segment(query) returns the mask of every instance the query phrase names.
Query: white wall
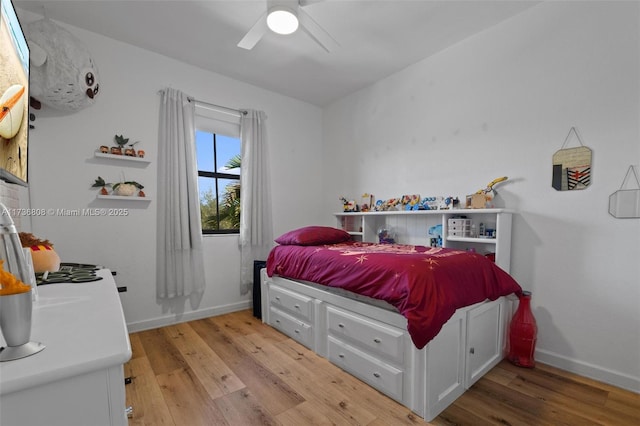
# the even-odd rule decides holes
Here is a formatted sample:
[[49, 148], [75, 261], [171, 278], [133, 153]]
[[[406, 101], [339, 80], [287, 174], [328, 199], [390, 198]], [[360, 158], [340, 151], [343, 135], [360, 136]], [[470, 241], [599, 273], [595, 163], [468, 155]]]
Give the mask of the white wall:
[[[98, 175], [110, 182], [119, 181], [121, 171], [130, 179], [143, 183], [148, 198], [157, 199], [157, 142], [160, 89], [171, 85], [198, 99], [230, 107], [258, 109], [266, 112], [270, 161], [273, 187], [274, 231], [276, 235], [293, 227], [319, 222], [322, 212], [312, 204], [314, 199], [306, 194], [321, 193], [321, 163], [308, 160], [321, 157], [322, 112], [319, 108], [128, 45], [74, 27], [66, 27], [87, 45], [99, 67], [100, 91], [96, 103], [85, 110], [66, 115], [51, 110], [39, 112], [30, 135], [30, 176], [31, 207], [45, 209], [124, 208], [129, 210], [128, 217], [66, 217], [56, 213], [34, 218], [32, 226], [34, 235], [51, 240], [63, 261], [98, 263], [117, 271], [117, 284], [128, 287], [128, 291], [121, 294], [126, 320], [132, 331], [164, 324], [249, 307], [249, 295], [241, 295], [239, 289], [239, 256], [237, 236], [205, 236], [205, 257], [207, 286], [202, 300], [195, 306], [185, 299], [164, 304], [156, 300], [155, 286], [156, 246], [156, 202], [133, 202], [96, 200], [97, 190], [89, 188]], [[141, 142], [137, 147], [145, 149], [152, 163], [145, 167], [129, 167], [93, 158], [94, 150], [103, 144], [112, 145], [114, 134], [121, 134]], [[300, 196], [305, 202], [295, 202]]]
[[[619, 188], [630, 164], [640, 165], [640, 48], [640, 8], [638, 2], [547, 2], [416, 64], [324, 109], [326, 183], [324, 197], [327, 223], [332, 224], [329, 214], [339, 208], [339, 195], [356, 198], [365, 191], [384, 199], [407, 194], [464, 196], [477, 190], [496, 177], [506, 175], [510, 180], [497, 186], [500, 206], [514, 209], [512, 273], [524, 288], [533, 291], [533, 305], [539, 328], [536, 359], [638, 391], [640, 388], [640, 219], [617, 220], [608, 214], [608, 196]], [[585, 145], [593, 149], [593, 180], [589, 189], [560, 193], [551, 188], [551, 157], [562, 145], [572, 125], [577, 128]], [[574, 137], [570, 146], [578, 146]]]

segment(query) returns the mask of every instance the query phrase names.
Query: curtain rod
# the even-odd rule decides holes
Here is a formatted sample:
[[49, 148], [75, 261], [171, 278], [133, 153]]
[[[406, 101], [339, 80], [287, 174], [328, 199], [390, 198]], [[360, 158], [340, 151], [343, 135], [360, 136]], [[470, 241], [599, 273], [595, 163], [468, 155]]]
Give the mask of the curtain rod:
[[[211, 107], [223, 109], [225, 110], [234, 112], [241, 115], [245, 115], [249, 114], [247, 110], [241, 110], [228, 107], [198, 100], [190, 96], [187, 96], [187, 100], [190, 102], [195, 102], [203, 104]], [[158, 91], [158, 94], [161, 94], [165, 91], [162, 89]]]
[[216, 108], [224, 109], [230, 111], [243, 115], [247, 115], [247, 111], [245, 110], [240, 110], [220, 105], [215, 104], [208, 102], [198, 100], [192, 97], [187, 97], [187, 99], [191, 102], [195, 102], [200, 103], [204, 105], [209, 106]]

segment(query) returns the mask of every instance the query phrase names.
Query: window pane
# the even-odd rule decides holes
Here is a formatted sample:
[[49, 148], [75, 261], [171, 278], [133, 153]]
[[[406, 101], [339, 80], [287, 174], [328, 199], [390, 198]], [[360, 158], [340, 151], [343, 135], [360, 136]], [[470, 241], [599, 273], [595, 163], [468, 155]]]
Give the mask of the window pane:
[[214, 172], [214, 157], [213, 152], [214, 148], [213, 141], [213, 134], [211, 133], [196, 130], [196, 142], [197, 164], [198, 170]]
[[220, 223], [220, 229], [239, 229], [240, 221], [240, 184], [239, 180], [231, 179], [219, 179], [218, 184], [220, 195], [218, 199], [219, 201]]
[[199, 177], [198, 184], [199, 186], [200, 200], [201, 222], [203, 230], [218, 230], [217, 221], [217, 213], [216, 209], [217, 201], [215, 183], [215, 178]]
[[239, 162], [241, 152], [240, 149], [240, 139], [232, 137], [216, 134], [216, 146], [217, 154], [218, 172], [240, 175], [240, 167], [235, 167], [229, 168], [229, 166], [237, 166]]
[[[240, 188], [239, 184], [240, 166], [240, 138], [216, 134], [206, 130], [201, 129], [196, 131], [196, 143], [198, 170], [198, 179], [202, 228], [204, 233], [238, 233], [240, 218]], [[238, 176], [237, 179], [225, 179], [222, 174]]]

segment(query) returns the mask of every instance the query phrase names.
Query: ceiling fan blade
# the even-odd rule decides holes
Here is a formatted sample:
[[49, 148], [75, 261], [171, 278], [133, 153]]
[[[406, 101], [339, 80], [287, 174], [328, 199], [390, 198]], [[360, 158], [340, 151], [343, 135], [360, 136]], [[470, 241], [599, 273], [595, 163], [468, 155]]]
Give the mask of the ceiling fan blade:
[[339, 43], [326, 31], [317, 23], [300, 7], [299, 7], [297, 12], [300, 25], [304, 31], [312, 37], [322, 48], [328, 52], [335, 50], [340, 47]]
[[266, 21], [266, 12], [258, 20], [250, 29], [243, 38], [237, 45], [239, 47], [248, 50], [250, 50], [257, 44], [267, 31], [268, 29]]
[[313, 4], [318, 3], [325, 1], [326, 0], [299, 0], [299, 5], [303, 7]]

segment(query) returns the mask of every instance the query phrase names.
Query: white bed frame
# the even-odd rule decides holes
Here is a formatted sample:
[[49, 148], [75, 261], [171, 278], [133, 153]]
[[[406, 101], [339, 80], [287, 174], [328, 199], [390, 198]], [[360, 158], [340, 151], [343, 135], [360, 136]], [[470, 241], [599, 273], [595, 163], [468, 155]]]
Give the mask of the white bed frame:
[[430, 422], [481, 377], [504, 358], [506, 347], [505, 331], [512, 313], [512, 300], [504, 297], [459, 309], [430, 343], [420, 351], [415, 347], [406, 329], [407, 320], [390, 305], [380, 301], [311, 283], [297, 281], [276, 276], [269, 278], [263, 268], [261, 275], [262, 320], [408, 408]]

